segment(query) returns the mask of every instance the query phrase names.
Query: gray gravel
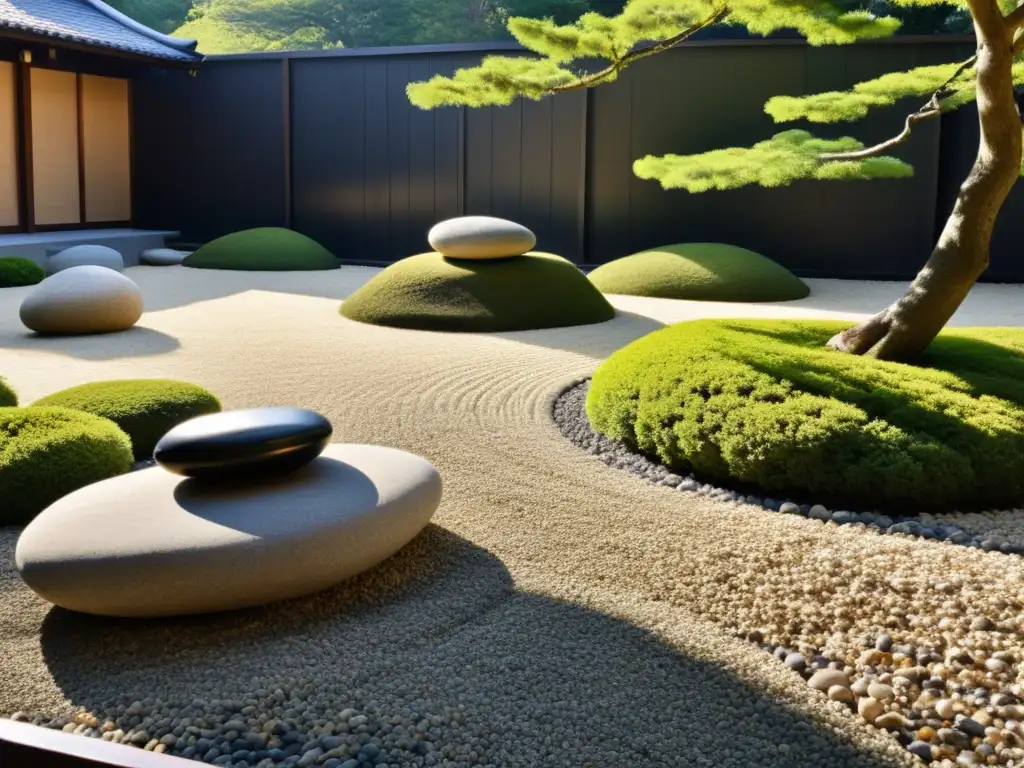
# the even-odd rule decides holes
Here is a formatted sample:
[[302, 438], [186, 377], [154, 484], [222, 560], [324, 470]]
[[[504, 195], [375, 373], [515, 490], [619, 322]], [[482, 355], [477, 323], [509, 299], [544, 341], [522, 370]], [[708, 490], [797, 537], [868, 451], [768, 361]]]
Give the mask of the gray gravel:
[[590, 425], [585, 408], [590, 379], [568, 388], [554, 404], [554, 420], [563, 434], [575, 445], [598, 457], [607, 465], [627, 472], [653, 484], [677, 488], [681, 492], [700, 494], [719, 501], [751, 504], [769, 511], [801, 516], [838, 525], [858, 525], [867, 526], [888, 534], [899, 534], [946, 542], [957, 545], [1012, 554], [1024, 554], [1024, 511], [1018, 509], [965, 514], [891, 516], [870, 511], [833, 510], [809, 500], [777, 499], [765, 496], [749, 495], [701, 481], [692, 475], [680, 475], [632, 450], [620, 441], [611, 439], [595, 431]]

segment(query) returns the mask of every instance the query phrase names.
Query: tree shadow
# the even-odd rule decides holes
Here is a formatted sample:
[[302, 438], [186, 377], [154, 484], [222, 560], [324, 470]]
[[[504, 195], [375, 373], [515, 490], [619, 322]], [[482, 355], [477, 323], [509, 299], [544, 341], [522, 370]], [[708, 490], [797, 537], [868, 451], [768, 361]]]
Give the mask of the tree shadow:
[[619, 349], [637, 339], [663, 327], [664, 323], [641, 314], [617, 310], [615, 317], [607, 321], [595, 324], [528, 331], [500, 332], [492, 335], [500, 338], [528, 345], [576, 353], [603, 360]]
[[453, 722], [444, 741], [459, 749], [486, 748], [466, 734], [516, 752], [518, 762], [538, 766], [671, 765], [818, 768], [825, 762], [866, 768], [902, 764], [851, 741], [836, 722], [845, 716], [833, 714], [829, 723], [799, 708], [814, 694], [799, 680], [791, 690], [756, 684], [708, 658], [728, 658], [716, 631], [688, 631], [685, 650], [626, 620], [592, 608], [521, 590], [498, 558], [459, 536], [433, 525], [395, 557], [350, 582], [306, 598], [226, 614], [159, 620], [112, 621], [51, 609], [42, 626], [42, 650], [49, 672], [71, 704], [126, 728], [133, 724], [125, 709], [136, 700], [146, 708], [158, 700], [182, 717], [199, 715], [204, 704], [243, 720], [265, 712], [305, 734], [317, 719], [335, 720], [346, 707], [384, 721], [411, 707], [424, 716], [457, 714], [473, 727], [460, 731]]
[[57, 354], [89, 361], [102, 361], [134, 357], [163, 355], [177, 350], [180, 346], [179, 340], [169, 335], [143, 326], [135, 326], [127, 330], [114, 333], [74, 336], [42, 336], [23, 329], [0, 328], [0, 348]]

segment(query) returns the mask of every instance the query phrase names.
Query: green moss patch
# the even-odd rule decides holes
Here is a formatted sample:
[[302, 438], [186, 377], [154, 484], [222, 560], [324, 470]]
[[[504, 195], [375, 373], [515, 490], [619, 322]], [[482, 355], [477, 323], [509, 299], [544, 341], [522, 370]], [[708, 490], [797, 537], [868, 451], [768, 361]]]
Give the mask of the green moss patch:
[[709, 481], [855, 509], [883, 509], [910, 513], [929, 510], [1015, 508], [1024, 500], [1024, 329], [948, 329], [930, 346], [917, 367], [835, 352], [824, 346], [830, 337], [848, 324], [836, 322], [707, 320], [679, 324], [653, 333], [616, 352], [596, 371], [587, 400], [587, 414], [594, 428], [679, 471], [691, 471]]
[[292, 230], [281, 228], [259, 228], [233, 233], [216, 239], [204, 245], [181, 262], [187, 267], [210, 269], [256, 271], [309, 271], [335, 269], [340, 266], [332, 253], [311, 238]]
[[527, 330], [592, 324], [607, 321], [615, 316], [614, 308], [572, 263], [555, 255], [534, 252], [506, 259], [482, 260], [447, 259], [437, 253], [422, 254], [404, 259], [386, 268], [347, 299], [340, 308], [343, 316], [360, 322], [411, 329], [463, 332], [493, 332]]
[[768, 302], [801, 299], [809, 294], [809, 287], [784, 267], [757, 253], [731, 245], [711, 243], [688, 243], [649, 250], [610, 262], [592, 271], [588, 277], [603, 293], [689, 300], [733, 302]]
[[111, 421], [86, 413], [63, 408], [38, 407], [20, 408], [0, 407], [0, 500], [0, 525], [23, 525], [60, 498], [87, 485], [127, 472], [132, 465], [132, 448], [128, 436]]
[[218, 399], [202, 387], [179, 381], [156, 379], [138, 379], [95, 382], [66, 389], [36, 401], [35, 406], [54, 406], [79, 410], [111, 420], [119, 426], [131, 439], [135, 458], [139, 460], [151, 458], [156, 444], [171, 428], [191, 418], [220, 411], [221, 407]]
[[17, 406], [18, 402], [16, 393], [1, 376], [0, 378], [0, 407], [10, 407]]
[[33, 261], [25, 258], [13, 257], [2, 257], [0, 261], [0, 288], [28, 286], [37, 284], [45, 278], [45, 270]]

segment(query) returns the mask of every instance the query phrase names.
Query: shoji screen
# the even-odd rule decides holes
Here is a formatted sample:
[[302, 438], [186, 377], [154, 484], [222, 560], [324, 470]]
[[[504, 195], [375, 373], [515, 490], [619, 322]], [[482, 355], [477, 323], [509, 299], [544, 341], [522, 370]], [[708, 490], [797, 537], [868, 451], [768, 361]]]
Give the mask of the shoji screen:
[[18, 179], [18, 163], [16, 93], [16, 69], [13, 63], [0, 60], [0, 227], [18, 226], [19, 222]]
[[31, 91], [32, 140], [35, 223], [39, 226], [80, 223], [78, 111], [77, 74], [70, 72], [33, 68], [30, 73]]
[[127, 222], [131, 217], [129, 93], [127, 80], [81, 74], [82, 141], [86, 223]]

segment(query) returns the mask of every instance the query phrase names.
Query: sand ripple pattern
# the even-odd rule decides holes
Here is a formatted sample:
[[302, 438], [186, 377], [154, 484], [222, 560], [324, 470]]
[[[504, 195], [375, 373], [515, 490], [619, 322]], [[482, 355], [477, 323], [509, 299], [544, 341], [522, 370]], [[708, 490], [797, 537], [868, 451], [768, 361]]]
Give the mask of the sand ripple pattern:
[[[11, 562], [17, 531], [0, 530], [0, 716], [22, 710], [50, 717], [79, 708], [121, 723], [130, 707], [159, 726], [173, 707], [194, 708], [213, 723], [248, 709], [256, 731], [276, 717], [307, 736], [354, 715], [377, 728], [368, 738], [397, 754], [392, 763], [464, 766], [910, 766], [910, 758], [892, 739], [860, 723], [737, 635], [758, 629], [772, 642], [843, 650], [860, 634], [886, 628], [900, 642], [994, 642], [1024, 654], [1020, 558], [883, 537], [711, 501], [636, 482], [567, 444], [551, 420], [552, 399], [617, 348], [667, 322], [719, 309], [668, 302], [625, 300], [620, 318], [598, 326], [486, 337], [412, 332], [358, 325], [337, 315], [338, 303], [372, 273], [368, 270], [267, 276], [140, 268], [127, 270], [147, 295], [146, 334], [72, 341], [27, 338], [17, 323], [17, 292], [0, 294], [0, 369], [26, 402], [74, 383], [124, 376], [181, 378], [211, 388], [228, 407], [292, 404], [318, 409], [334, 422], [337, 441], [389, 444], [424, 455], [436, 464], [445, 480], [445, 501], [427, 532], [393, 559], [352, 582], [302, 600], [221, 616], [153, 622], [100, 621], [52, 610], [21, 586]], [[843, 312], [867, 312], [898, 286], [869, 286], [856, 296], [843, 284]], [[783, 307], [743, 308], [767, 314], [815, 314], [831, 288], [816, 281], [812, 298]], [[390, 727], [429, 720], [421, 752], [403, 751]], [[998, 636], [980, 638], [969, 626], [980, 615], [999, 627]], [[1023, 304], [1001, 296], [990, 311]]]

